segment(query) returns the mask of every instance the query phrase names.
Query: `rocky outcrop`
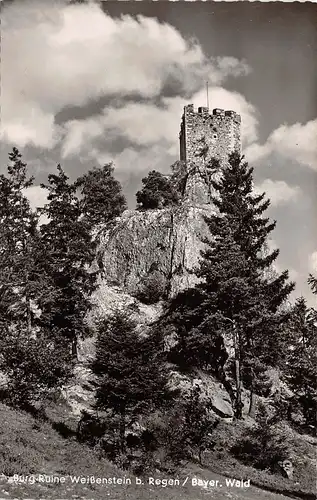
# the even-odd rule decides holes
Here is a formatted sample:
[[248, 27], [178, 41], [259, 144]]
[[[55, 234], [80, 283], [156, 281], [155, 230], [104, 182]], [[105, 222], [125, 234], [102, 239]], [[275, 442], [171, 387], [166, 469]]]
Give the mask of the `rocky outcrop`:
[[229, 395], [220, 382], [213, 377], [202, 372], [197, 372], [195, 377], [182, 374], [177, 371], [172, 371], [170, 378], [170, 387], [178, 390], [183, 394], [187, 394], [196, 386], [200, 387], [201, 395], [201, 399], [204, 401], [208, 401], [208, 408], [218, 417], [226, 419], [228, 422], [232, 421], [233, 415], [232, 407]]
[[[93, 307], [89, 319], [92, 326], [97, 323], [99, 318], [112, 314], [116, 311], [122, 311], [135, 321], [138, 331], [143, 334], [161, 317], [165, 304], [159, 301], [152, 304], [146, 304], [139, 300], [140, 290], [146, 281], [154, 276], [160, 283], [164, 282], [164, 291], [163, 298], [173, 297], [180, 291], [194, 286], [198, 281], [195, 271], [201, 258], [201, 252], [205, 247], [204, 240], [210, 238], [210, 234], [205, 217], [214, 213], [215, 207], [211, 204], [197, 203], [186, 195], [193, 182], [194, 173], [186, 177], [184, 196], [181, 205], [153, 210], [127, 210], [109, 226], [98, 229], [98, 241], [97, 262], [99, 269], [99, 285], [92, 297]], [[212, 410], [218, 418], [232, 419], [232, 410], [228, 393], [218, 380], [200, 374], [197, 379], [212, 406]], [[78, 384], [84, 388], [90, 384], [91, 374], [87, 368], [87, 363], [94, 355], [94, 337], [80, 343], [78, 352], [81, 369], [78, 373]], [[171, 384], [186, 392], [192, 385], [192, 379], [181, 375], [176, 372], [171, 373]], [[77, 397], [78, 387], [69, 392], [69, 400], [76, 411], [89, 402], [86, 393], [82, 390], [80, 402]], [[173, 343], [173, 338], [167, 337], [165, 349], [169, 348], [169, 342]]]
[[[153, 324], [159, 318], [162, 313], [162, 303], [148, 305], [142, 303], [132, 296], [124, 291], [120, 287], [108, 285], [105, 280], [100, 279], [99, 285], [97, 289], [93, 294], [91, 298], [92, 304], [92, 308], [87, 318], [90, 327], [93, 331], [100, 319], [108, 317], [118, 312], [127, 315], [136, 325], [136, 332], [146, 333], [148, 326]], [[95, 335], [79, 341], [78, 346], [78, 360], [84, 367], [95, 357]]]
[[136, 294], [142, 281], [154, 272], [161, 274], [165, 281], [167, 296], [173, 296], [179, 291], [191, 287], [198, 281], [193, 272], [200, 260], [200, 252], [204, 246], [202, 240], [210, 235], [204, 217], [212, 212], [212, 205], [203, 205], [195, 206], [184, 203], [180, 206], [157, 210], [139, 211], [126, 211], [116, 222], [112, 228], [103, 230], [100, 235], [100, 244], [98, 254], [98, 260], [101, 271], [101, 279], [109, 285], [118, 286], [131, 295]]

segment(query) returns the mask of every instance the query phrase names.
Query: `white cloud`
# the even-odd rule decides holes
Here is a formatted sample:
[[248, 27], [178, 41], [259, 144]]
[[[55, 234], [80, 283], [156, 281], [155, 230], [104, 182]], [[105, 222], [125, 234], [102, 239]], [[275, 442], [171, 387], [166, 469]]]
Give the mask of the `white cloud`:
[[163, 145], [159, 144], [156, 144], [137, 153], [133, 148], [127, 148], [119, 154], [114, 157], [114, 163], [119, 174], [124, 173], [128, 171], [132, 173], [139, 173], [142, 175], [146, 174], [150, 170], [158, 170], [164, 172], [170, 172], [169, 168], [173, 160], [173, 158], [167, 154]]
[[[41, 186], [32, 186], [25, 189], [24, 194], [27, 198], [33, 211], [38, 208], [42, 208], [48, 201], [47, 197], [49, 193], [47, 189], [41, 188]], [[39, 218], [39, 225], [46, 224], [49, 222], [49, 218], [45, 215], [41, 214]]]
[[170, 173], [170, 166], [175, 161], [175, 157], [172, 153], [168, 151], [165, 142], [160, 143], [156, 143], [138, 151], [131, 147], [127, 147], [119, 153], [110, 155], [108, 152], [98, 148], [91, 149], [88, 154], [90, 159], [102, 165], [112, 162], [114, 163], [116, 174], [121, 181], [124, 182], [128, 179], [131, 174], [141, 176], [146, 175], [149, 170], [157, 170], [163, 172]]
[[291, 186], [284, 181], [274, 181], [270, 179], [265, 179], [263, 182], [255, 187], [255, 191], [259, 193], [265, 192], [268, 198], [270, 198], [271, 204], [273, 206], [275, 206], [297, 200], [301, 194], [301, 190], [299, 186]]
[[[145, 153], [140, 153], [139, 148], [135, 152], [135, 156], [150, 157], [160, 152], [161, 156], [160, 163], [169, 165], [171, 161], [175, 160], [179, 153], [178, 135], [180, 126], [180, 120], [185, 102], [179, 97], [162, 99], [162, 108], [150, 103], [127, 103], [120, 108], [106, 107], [100, 115], [81, 120], [73, 120], [64, 124], [65, 135], [62, 150], [63, 157], [80, 154], [92, 157], [92, 150], [97, 157], [109, 156], [107, 149], [114, 139], [121, 137], [128, 141], [129, 155], [131, 150], [131, 143], [136, 147], [146, 147], [149, 151]], [[209, 94], [211, 107], [237, 110], [242, 116], [242, 134], [245, 144], [257, 137], [257, 121], [255, 109], [246, 101], [242, 95], [235, 92], [230, 92], [220, 87], [211, 87]], [[197, 107], [205, 103], [206, 96], [205, 91], [201, 90], [188, 99]], [[140, 157], [140, 161], [134, 161], [132, 165], [144, 165]], [[127, 162], [125, 169], [129, 170], [131, 163]], [[122, 160], [119, 168], [124, 168]]]
[[153, 104], [139, 103], [128, 103], [121, 108], [106, 107], [100, 115], [83, 120], [76, 120], [70, 121], [65, 124], [65, 139], [63, 144], [62, 153], [64, 157], [77, 152], [83, 149], [89, 150], [92, 143], [99, 138], [104, 138], [103, 142], [105, 146], [114, 139], [118, 137], [124, 137], [129, 141], [139, 146], [149, 146], [164, 140], [168, 142], [173, 141], [177, 136], [181, 111], [182, 107], [180, 103], [166, 100], [166, 108], [159, 108]]
[[295, 282], [301, 278], [301, 274], [296, 270], [293, 268], [288, 268], [289, 276], [289, 278], [290, 280]]
[[271, 134], [264, 145], [252, 144], [245, 152], [246, 158], [251, 162], [256, 162], [274, 153], [277, 153], [287, 159], [292, 160], [316, 170], [317, 170], [317, 120], [313, 120], [304, 124], [298, 123], [291, 125], [282, 125]]
[[22, 146], [29, 143], [37, 146], [51, 148], [59, 138], [60, 129], [54, 125], [54, 116], [66, 106], [76, 105], [81, 106], [94, 99], [118, 94], [122, 96], [135, 95], [151, 98], [164, 94], [164, 89], [172, 87], [181, 92], [194, 93], [208, 76], [210, 83], [219, 84], [229, 75], [246, 74], [249, 70], [247, 64], [231, 57], [207, 59], [198, 43], [185, 40], [173, 26], [160, 23], [155, 19], [139, 16], [135, 19], [128, 15], [115, 19], [105, 14], [96, 3], [69, 5], [53, 2], [43, 7], [43, 2], [8, 3], [3, 9], [2, 44], [2, 136], [9, 142]]
[[226, 75], [231, 75], [235, 76], [248, 75], [252, 69], [244, 61], [240, 61], [233, 57], [217, 57], [216, 61], [219, 69], [219, 75], [218, 82], [215, 77], [216, 71], [213, 72], [210, 76], [210, 81], [215, 83], [221, 83]]
[[24, 110], [19, 114], [9, 116], [9, 112], [6, 112], [6, 105], [2, 106], [4, 109], [4, 113], [1, 125], [2, 125], [1, 138], [9, 142], [13, 142], [19, 146], [24, 147], [28, 144], [32, 144], [39, 147], [46, 148], [51, 148], [56, 144], [60, 137], [61, 128], [56, 126], [54, 123], [54, 115], [51, 113], [45, 113], [34, 105], [36, 104], [27, 106], [24, 106]]
[[310, 255], [309, 262], [309, 266], [310, 272], [315, 273], [317, 273], [317, 250]]
[[72, 154], [79, 155], [82, 153], [83, 148], [89, 148], [94, 139], [102, 136], [104, 132], [104, 127], [102, 114], [97, 117], [89, 118], [82, 120], [69, 120], [64, 126], [64, 139], [62, 147], [62, 157], [66, 157]]
[[178, 136], [180, 119], [185, 101], [179, 98], [164, 98], [162, 108], [150, 103], [128, 103], [120, 108], [106, 107], [101, 114], [84, 120], [71, 120], [64, 125], [65, 135], [61, 153], [64, 157], [84, 152], [88, 152], [99, 147], [102, 154], [106, 153], [107, 145], [117, 138], [122, 137], [136, 146], [149, 147], [164, 143], [166, 151], [161, 154], [177, 154], [178, 148]]

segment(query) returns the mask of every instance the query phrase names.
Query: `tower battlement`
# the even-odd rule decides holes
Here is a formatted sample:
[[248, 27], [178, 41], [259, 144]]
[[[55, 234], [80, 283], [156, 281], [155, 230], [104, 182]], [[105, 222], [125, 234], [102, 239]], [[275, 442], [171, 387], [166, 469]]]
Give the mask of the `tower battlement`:
[[[211, 114], [208, 107], [198, 107], [197, 112], [192, 104], [188, 104], [184, 109], [179, 136], [180, 146], [180, 160], [186, 163], [189, 169], [194, 166], [197, 172], [204, 170], [209, 160], [213, 158], [219, 160], [220, 166], [223, 166], [228, 160], [230, 154], [236, 151], [241, 155], [241, 116], [234, 111], [217, 108], [213, 109]], [[189, 197], [195, 202], [208, 203], [208, 197], [206, 187], [203, 186], [202, 175], [195, 175], [191, 182], [192, 188]], [[202, 154], [203, 147], [206, 150], [206, 154]]]
[[197, 161], [197, 153], [198, 145], [203, 139], [209, 148], [207, 157], [217, 158], [221, 162], [226, 161], [230, 153], [237, 151], [241, 153], [241, 116], [234, 111], [216, 108], [212, 110], [212, 115], [207, 107], [199, 107], [196, 112], [192, 103], [184, 107], [184, 112], [182, 117], [181, 128], [179, 136], [180, 142], [180, 160], [188, 162]]

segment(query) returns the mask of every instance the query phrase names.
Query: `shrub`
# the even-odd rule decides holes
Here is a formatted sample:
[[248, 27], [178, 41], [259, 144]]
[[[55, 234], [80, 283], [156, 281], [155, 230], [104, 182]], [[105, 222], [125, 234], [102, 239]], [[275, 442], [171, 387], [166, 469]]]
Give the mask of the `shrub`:
[[194, 386], [190, 392], [181, 398], [176, 400], [173, 406], [165, 411], [160, 417], [152, 420], [148, 425], [156, 438], [157, 445], [156, 450], [164, 450], [161, 466], [166, 470], [176, 467], [184, 460], [197, 459], [202, 464], [202, 455], [204, 451], [213, 445], [212, 438], [212, 433], [219, 421], [208, 411], [208, 402], [201, 399], [201, 390], [199, 386]]
[[152, 304], [156, 303], [164, 297], [166, 292], [167, 281], [160, 271], [154, 271], [141, 280], [136, 296], [140, 301], [146, 304]]
[[6, 384], [5, 399], [10, 405], [30, 410], [36, 402], [43, 400], [43, 398], [48, 396], [51, 391], [61, 386], [71, 377], [72, 371], [72, 361], [68, 344], [63, 340], [49, 339], [48, 336], [35, 335], [31, 338], [23, 330], [12, 332], [2, 329], [2, 337], [0, 343], [1, 350], [0, 359], [0, 367], [7, 379]]
[[136, 193], [137, 202], [140, 208], [147, 209], [151, 209], [162, 208], [171, 205], [177, 204], [179, 201], [179, 194], [174, 185], [169, 178], [167, 178], [159, 172], [154, 170], [149, 172], [148, 176], [142, 179], [143, 186], [141, 190]]
[[250, 465], [262, 470], [267, 470], [274, 472], [279, 461], [285, 460], [288, 456], [288, 449], [286, 437], [278, 428], [277, 423], [273, 423], [264, 404], [260, 403], [258, 407], [256, 418], [256, 423], [254, 427], [246, 430], [231, 449], [233, 455], [246, 465]]

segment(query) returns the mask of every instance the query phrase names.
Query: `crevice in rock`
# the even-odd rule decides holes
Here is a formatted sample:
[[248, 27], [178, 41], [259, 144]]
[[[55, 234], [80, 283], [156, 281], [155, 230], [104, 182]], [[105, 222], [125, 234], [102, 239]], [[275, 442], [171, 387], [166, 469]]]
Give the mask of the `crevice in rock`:
[[167, 296], [169, 296], [171, 289], [172, 283], [171, 283], [173, 275], [174, 256], [175, 252], [175, 248], [174, 227], [174, 214], [172, 210], [171, 212], [171, 216], [170, 220], [171, 224], [170, 234], [169, 241], [169, 245], [171, 249], [170, 259], [169, 270], [167, 278]]

